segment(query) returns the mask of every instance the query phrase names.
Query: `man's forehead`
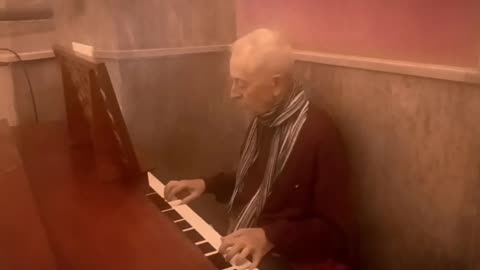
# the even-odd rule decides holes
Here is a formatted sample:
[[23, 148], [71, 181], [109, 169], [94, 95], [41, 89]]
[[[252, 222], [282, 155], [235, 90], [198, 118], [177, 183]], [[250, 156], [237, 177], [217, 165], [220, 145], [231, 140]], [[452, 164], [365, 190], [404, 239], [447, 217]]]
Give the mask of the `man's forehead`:
[[230, 70], [231, 76], [237, 78], [241, 79], [246, 80], [250, 77], [251, 72], [249, 72], [249, 65], [248, 60], [246, 56], [232, 54], [231, 58], [230, 59]]

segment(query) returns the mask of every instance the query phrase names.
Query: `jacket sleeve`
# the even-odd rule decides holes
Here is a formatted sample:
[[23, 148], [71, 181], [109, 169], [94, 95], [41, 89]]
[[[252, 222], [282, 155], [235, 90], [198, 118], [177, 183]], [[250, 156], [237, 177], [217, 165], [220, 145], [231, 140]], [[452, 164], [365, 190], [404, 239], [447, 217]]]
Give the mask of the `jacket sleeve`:
[[263, 226], [267, 239], [274, 245], [274, 249], [279, 253], [288, 257], [303, 259], [313, 259], [317, 260], [338, 258], [343, 261], [343, 259], [349, 251], [349, 239], [348, 234], [351, 216], [350, 207], [350, 196], [348, 184], [348, 168], [344, 156], [343, 148], [336, 137], [327, 135], [327, 144], [322, 143], [322, 147], [317, 147], [313, 164], [314, 168], [312, 189], [313, 194], [308, 217], [292, 219], [279, 219], [274, 222]]
[[231, 195], [232, 196], [235, 184], [235, 172], [223, 172], [212, 176], [203, 178], [205, 182], [206, 188], [206, 192], [214, 194], [216, 198], [216, 200], [222, 203], [227, 203], [230, 199]]

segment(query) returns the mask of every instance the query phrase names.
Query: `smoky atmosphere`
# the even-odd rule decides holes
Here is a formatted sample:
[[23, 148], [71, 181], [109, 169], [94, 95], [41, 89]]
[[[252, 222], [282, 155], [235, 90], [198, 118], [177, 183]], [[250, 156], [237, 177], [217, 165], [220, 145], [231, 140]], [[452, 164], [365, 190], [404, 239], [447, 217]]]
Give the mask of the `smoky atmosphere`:
[[0, 269], [5, 270], [105, 270], [217, 270], [480, 270], [480, 21], [478, 0], [437, 1], [421, 0], [337, 0], [261, 0], [0, 0]]

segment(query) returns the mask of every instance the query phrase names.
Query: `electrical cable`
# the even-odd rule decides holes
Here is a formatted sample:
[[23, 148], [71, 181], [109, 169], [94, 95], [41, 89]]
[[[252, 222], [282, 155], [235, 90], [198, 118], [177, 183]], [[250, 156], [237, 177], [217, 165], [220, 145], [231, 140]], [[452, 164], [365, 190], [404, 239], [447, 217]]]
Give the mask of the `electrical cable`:
[[19, 54], [13, 50], [8, 48], [0, 48], [0, 51], [6, 51], [12, 53], [19, 61], [27, 81], [31, 97], [34, 114], [35, 119], [36, 123], [39, 123], [37, 107], [33, 91], [33, 87], [32, 86], [31, 81], [26, 68], [25, 61], [21, 58]]

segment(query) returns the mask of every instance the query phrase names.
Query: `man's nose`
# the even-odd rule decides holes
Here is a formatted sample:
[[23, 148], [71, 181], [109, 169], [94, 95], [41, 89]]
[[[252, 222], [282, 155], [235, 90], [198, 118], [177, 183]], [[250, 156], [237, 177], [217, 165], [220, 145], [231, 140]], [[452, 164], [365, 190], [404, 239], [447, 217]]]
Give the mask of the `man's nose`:
[[242, 94], [241, 93], [235, 85], [232, 85], [230, 93], [230, 98], [233, 99], [238, 99], [242, 97]]

